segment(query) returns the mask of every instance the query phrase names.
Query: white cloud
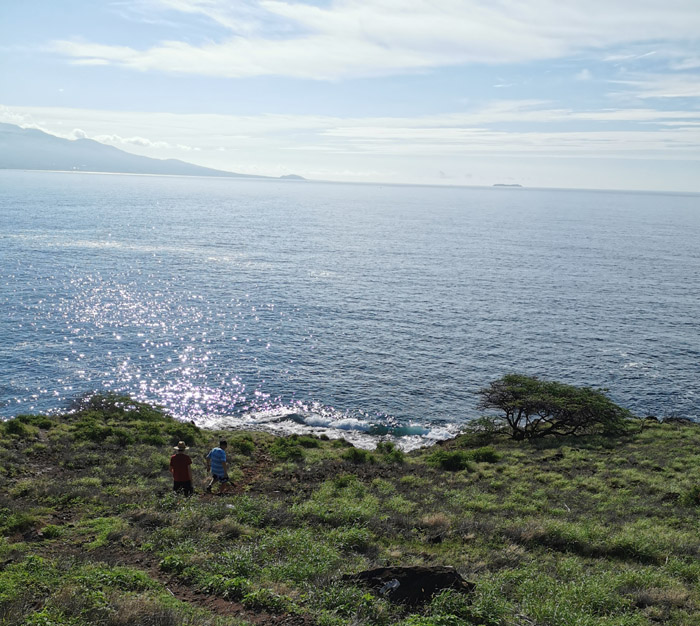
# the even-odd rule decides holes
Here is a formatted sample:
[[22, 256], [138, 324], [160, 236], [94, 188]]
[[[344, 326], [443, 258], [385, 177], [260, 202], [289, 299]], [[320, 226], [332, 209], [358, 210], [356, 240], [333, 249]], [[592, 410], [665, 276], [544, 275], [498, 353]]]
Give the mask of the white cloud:
[[104, 143], [114, 145], [129, 145], [152, 148], [170, 148], [171, 146], [168, 142], [162, 141], [153, 141], [140, 136], [124, 137], [114, 134], [102, 134], [91, 137], [95, 140]]
[[592, 73], [587, 69], [583, 69], [575, 75], [575, 79], [579, 81], [588, 81], [592, 79]]
[[656, 74], [634, 75], [624, 80], [611, 81], [633, 90], [636, 96], [643, 99], [649, 99], [653, 98], [664, 99], [687, 98], [700, 98], [700, 75], [687, 73], [678, 74]]
[[324, 7], [301, 2], [270, 0], [227, 2], [220, 0], [153, 0], [150, 7], [204, 16], [230, 32], [230, 36], [197, 44], [183, 41], [160, 41], [145, 49], [78, 41], [55, 41], [52, 49], [82, 64], [108, 63], [136, 70], [232, 77], [279, 75], [311, 79], [330, 79], [418, 71], [433, 67], [473, 63], [497, 64], [558, 58], [575, 53], [644, 41], [671, 40], [692, 47], [700, 31], [700, 13], [694, 0], [589, 0], [585, 3], [568, 3], [557, 0], [411, 0], [336, 0]]
[[80, 139], [87, 138], [87, 134], [84, 130], [80, 129], [74, 129], [72, 134], [75, 139]]
[[[609, 109], [578, 112], [534, 101], [498, 101], [472, 111], [430, 116], [349, 118], [311, 115], [266, 115], [250, 116], [158, 113], [41, 107], [0, 106], [0, 120], [69, 137], [77, 127], [87, 135], [135, 153], [160, 158], [179, 157], [201, 165], [250, 174], [277, 175], [297, 173], [310, 178], [333, 180], [445, 183], [435, 173], [440, 170], [456, 177], [453, 181], [463, 181], [458, 172], [474, 172], [469, 184], [489, 184], [503, 180], [504, 162], [510, 175], [527, 185], [662, 189], [699, 191], [697, 172], [700, 155], [700, 111], [662, 111], [651, 108]], [[538, 122], [537, 131], [523, 132], [522, 120]], [[178, 146], [192, 147], [184, 153]]]
[[[665, 111], [648, 108], [577, 111], [551, 108], [545, 101], [499, 101], [469, 112], [417, 117], [350, 118], [304, 115], [269, 115], [247, 116], [196, 114], [147, 113], [31, 107], [0, 107], [0, 119], [21, 120], [25, 126], [34, 123], [58, 135], [65, 126], [74, 128], [79, 122], [86, 136], [142, 154], [164, 158], [185, 151], [200, 164], [250, 173], [265, 172], [265, 163], [274, 155], [277, 164], [281, 154], [288, 155], [286, 172], [291, 170], [301, 154], [320, 163], [331, 155], [380, 155], [394, 157], [428, 156], [447, 157], [488, 154], [583, 157], [623, 156], [635, 159], [669, 158], [700, 159], [700, 111]], [[528, 132], [503, 129], [511, 122], [537, 122], [539, 130]]]
[[643, 53], [636, 53], [614, 54], [607, 55], [603, 60], [607, 62], [630, 61], [636, 60], [644, 58], [658, 54], [656, 50]]
[[700, 59], [699, 55], [694, 57], [686, 57], [679, 60], [671, 62], [671, 69], [677, 71], [692, 70], [700, 68]]

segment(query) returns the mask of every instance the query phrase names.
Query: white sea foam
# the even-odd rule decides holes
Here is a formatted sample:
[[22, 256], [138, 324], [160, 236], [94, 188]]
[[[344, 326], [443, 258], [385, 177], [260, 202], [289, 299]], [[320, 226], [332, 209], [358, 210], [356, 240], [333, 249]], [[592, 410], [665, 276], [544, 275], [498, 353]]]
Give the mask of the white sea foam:
[[460, 429], [456, 424], [429, 427], [417, 424], [388, 424], [372, 422], [354, 417], [349, 417], [342, 413], [326, 407], [317, 407], [318, 412], [311, 410], [301, 410], [297, 407], [280, 406], [276, 408], [250, 412], [238, 415], [209, 415], [197, 417], [194, 421], [201, 427], [220, 429], [241, 429], [262, 430], [280, 435], [305, 435], [325, 436], [331, 439], [345, 439], [357, 447], [368, 449], [374, 449], [379, 441], [392, 441], [401, 449], [408, 451], [454, 437], [459, 433]]

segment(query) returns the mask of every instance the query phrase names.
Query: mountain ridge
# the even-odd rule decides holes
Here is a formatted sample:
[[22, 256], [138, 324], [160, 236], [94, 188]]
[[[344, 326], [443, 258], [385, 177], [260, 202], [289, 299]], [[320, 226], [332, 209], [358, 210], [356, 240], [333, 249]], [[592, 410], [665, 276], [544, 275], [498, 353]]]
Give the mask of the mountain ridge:
[[86, 138], [71, 140], [58, 137], [37, 129], [25, 129], [13, 124], [0, 123], [0, 169], [14, 169], [93, 172], [162, 175], [206, 176], [215, 177], [268, 179], [273, 180], [283, 179], [304, 180], [301, 176], [290, 174], [279, 177], [244, 174], [200, 166], [177, 159], [158, 159], [132, 154], [114, 147]]

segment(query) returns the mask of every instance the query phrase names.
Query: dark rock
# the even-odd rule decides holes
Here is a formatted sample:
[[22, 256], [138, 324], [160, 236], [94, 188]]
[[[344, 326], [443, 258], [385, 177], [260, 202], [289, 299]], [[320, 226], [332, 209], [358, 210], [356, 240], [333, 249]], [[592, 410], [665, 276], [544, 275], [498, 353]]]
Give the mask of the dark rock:
[[407, 567], [386, 567], [367, 570], [355, 574], [342, 576], [342, 580], [360, 584], [371, 588], [376, 594], [387, 598], [394, 602], [415, 606], [429, 602], [433, 596], [445, 589], [452, 589], [465, 593], [473, 592], [475, 584], [464, 580], [454, 568], [443, 566], [409, 566]]
[[682, 417], [677, 417], [671, 416], [673, 417], [665, 417], [662, 423], [686, 425], [694, 423], [690, 418]]

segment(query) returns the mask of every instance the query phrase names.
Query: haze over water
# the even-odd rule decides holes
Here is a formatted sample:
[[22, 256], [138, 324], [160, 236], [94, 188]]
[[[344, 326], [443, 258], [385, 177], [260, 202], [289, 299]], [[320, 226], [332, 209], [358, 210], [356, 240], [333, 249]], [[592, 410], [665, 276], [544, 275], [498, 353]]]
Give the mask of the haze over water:
[[0, 416], [65, 409], [72, 398], [93, 390], [123, 392], [164, 406], [176, 416], [203, 424], [261, 425], [278, 430], [341, 434], [365, 446], [377, 435], [400, 435], [406, 448], [448, 436], [477, 415], [478, 389], [507, 372], [523, 372], [579, 385], [608, 388], [611, 398], [641, 415], [700, 417], [700, 329], [697, 296], [700, 291], [700, 196], [676, 194], [356, 185], [254, 180], [124, 176], [1, 171], [0, 186]]

